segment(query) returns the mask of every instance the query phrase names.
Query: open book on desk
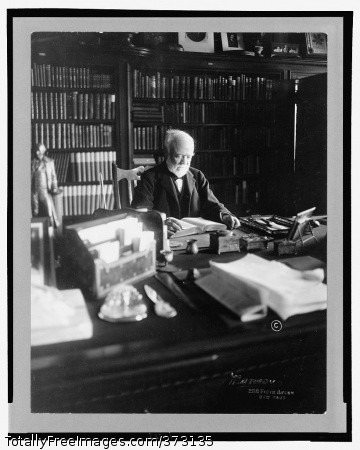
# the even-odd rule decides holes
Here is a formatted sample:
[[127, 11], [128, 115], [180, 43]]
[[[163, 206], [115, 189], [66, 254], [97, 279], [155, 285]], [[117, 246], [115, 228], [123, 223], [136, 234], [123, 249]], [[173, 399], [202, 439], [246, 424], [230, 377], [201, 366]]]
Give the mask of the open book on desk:
[[206, 292], [229, 309], [243, 320], [251, 320], [251, 315], [256, 319], [261, 313], [266, 314], [267, 306], [274, 311], [284, 320], [293, 315], [302, 314], [327, 308], [327, 286], [323, 283], [325, 271], [321, 268], [306, 270], [296, 270], [276, 261], [268, 261], [256, 255], [248, 254], [241, 259], [228, 263], [217, 263], [210, 260], [211, 273], [199, 279], [195, 283]]
[[171, 237], [171, 239], [190, 235], [206, 233], [206, 232], [215, 231], [226, 230], [227, 228], [225, 224], [212, 221], [204, 219], [200, 217], [186, 217], [179, 220], [182, 227], [182, 230], [174, 233]]

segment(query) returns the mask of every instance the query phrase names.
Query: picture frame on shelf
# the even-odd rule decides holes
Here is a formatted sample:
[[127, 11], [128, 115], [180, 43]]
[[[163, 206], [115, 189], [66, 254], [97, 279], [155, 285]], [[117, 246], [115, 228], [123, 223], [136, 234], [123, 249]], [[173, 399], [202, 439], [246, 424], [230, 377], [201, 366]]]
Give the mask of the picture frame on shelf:
[[214, 53], [214, 32], [179, 32], [179, 44], [183, 47], [184, 51], [193, 52]]
[[327, 58], [327, 33], [317, 33], [311, 32], [313, 33], [305, 33], [306, 43], [306, 57], [323, 58]]
[[222, 50], [225, 51], [244, 51], [245, 49], [243, 35], [243, 33], [236, 33], [222, 32], [221, 35]]
[[280, 43], [272, 42], [271, 45], [271, 57], [278, 58], [299, 58], [299, 44], [287, 43]]

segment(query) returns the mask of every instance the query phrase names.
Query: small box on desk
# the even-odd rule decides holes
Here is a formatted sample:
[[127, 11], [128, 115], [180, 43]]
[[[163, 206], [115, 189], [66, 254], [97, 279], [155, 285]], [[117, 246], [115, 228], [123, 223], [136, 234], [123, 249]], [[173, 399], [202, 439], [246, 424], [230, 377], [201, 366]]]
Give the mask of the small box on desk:
[[[76, 282], [77, 286], [89, 292], [98, 299], [105, 297], [112, 288], [122, 283], [131, 283], [152, 275], [156, 272], [156, 244], [153, 233], [149, 231], [142, 231], [135, 236], [134, 229], [142, 230], [142, 223], [137, 218], [129, 217], [120, 214], [115, 216], [95, 220], [73, 225], [66, 227], [65, 232], [66, 258], [67, 269]], [[127, 223], [129, 233], [122, 232]]]
[[227, 252], [233, 252], [235, 251], [240, 252], [239, 237], [233, 235], [230, 231], [226, 232], [218, 231], [220, 232], [210, 233], [210, 249], [218, 253], [219, 254]]
[[247, 234], [249, 235], [245, 235], [240, 238], [240, 247], [247, 251], [251, 251], [267, 249], [270, 241], [274, 240], [273, 239], [266, 236], [260, 236], [256, 234]]
[[294, 240], [285, 239], [283, 240], [274, 242], [274, 250], [279, 256], [286, 255], [296, 255], [297, 253], [297, 249], [296, 244], [297, 244]]

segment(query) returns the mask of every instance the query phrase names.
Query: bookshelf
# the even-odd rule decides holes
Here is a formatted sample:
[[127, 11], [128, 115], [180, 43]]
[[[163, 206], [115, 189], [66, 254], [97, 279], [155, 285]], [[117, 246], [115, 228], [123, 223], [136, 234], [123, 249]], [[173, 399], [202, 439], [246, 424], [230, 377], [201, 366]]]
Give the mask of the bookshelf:
[[266, 195], [266, 180], [269, 176], [269, 162], [278, 143], [277, 127], [280, 113], [278, 109], [277, 98], [281, 83], [279, 74], [264, 75], [260, 73], [244, 73], [231, 71], [206, 71], [156, 70], [128, 65], [129, 109], [129, 134], [133, 159], [153, 157], [156, 162], [162, 160], [164, 137], [168, 128], [177, 128], [188, 132], [195, 140], [195, 155], [191, 164], [205, 173], [216, 196], [236, 213], [247, 210], [257, 212], [267, 200]]
[[[63, 191], [62, 196], [64, 216], [82, 216], [91, 215], [96, 208], [103, 207], [104, 198], [108, 208], [113, 208], [114, 201], [111, 180], [111, 164], [116, 161], [116, 89], [114, 68], [110, 66], [101, 66], [80, 64], [76, 65], [66, 63], [58, 59], [45, 58], [38, 55], [38, 58], [33, 58], [31, 70], [31, 102], [32, 144], [43, 142], [48, 150], [47, 155], [54, 160], [59, 185]], [[100, 172], [104, 183], [104, 192], [100, 187]]]
[[[150, 165], [163, 161], [163, 142], [167, 128], [176, 127], [188, 131], [196, 140], [195, 155], [191, 163], [205, 173], [217, 197], [235, 213], [244, 214], [250, 213], [292, 215], [297, 212], [294, 166], [294, 88], [296, 79], [305, 79], [327, 72], [327, 62], [322, 60], [259, 58], [237, 54], [164, 51], [126, 46], [118, 33], [107, 36], [94, 33], [38, 33], [32, 41], [31, 82], [31, 105], [32, 143], [44, 139], [50, 157], [54, 158], [59, 182], [67, 199], [63, 209], [65, 214], [79, 218], [100, 203], [98, 172], [102, 172], [105, 186], [111, 186], [111, 161], [126, 169], [141, 165]], [[311, 135], [301, 149], [306, 175], [306, 157], [318, 149], [311, 147]], [[314, 203], [310, 186], [303, 195], [303, 204]], [[113, 207], [112, 192], [105, 194], [108, 207]], [[120, 190], [122, 205], [128, 206], [126, 193]], [[91, 201], [95, 191], [96, 201]]]

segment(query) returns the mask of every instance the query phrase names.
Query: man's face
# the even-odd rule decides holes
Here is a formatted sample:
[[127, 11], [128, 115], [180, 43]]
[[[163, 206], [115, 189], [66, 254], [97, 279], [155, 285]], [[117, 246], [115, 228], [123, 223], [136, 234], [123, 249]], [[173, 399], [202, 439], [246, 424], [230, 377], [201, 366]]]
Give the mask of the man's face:
[[178, 177], [184, 176], [188, 171], [190, 167], [191, 160], [194, 154], [194, 147], [193, 142], [189, 141], [184, 141], [179, 144], [176, 149], [172, 149], [169, 154], [166, 161], [168, 169]]
[[41, 161], [42, 160], [44, 156], [46, 151], [46, 147], [43, 145], [41, 145], [36, 151], [35, 156], [37, 159]]

